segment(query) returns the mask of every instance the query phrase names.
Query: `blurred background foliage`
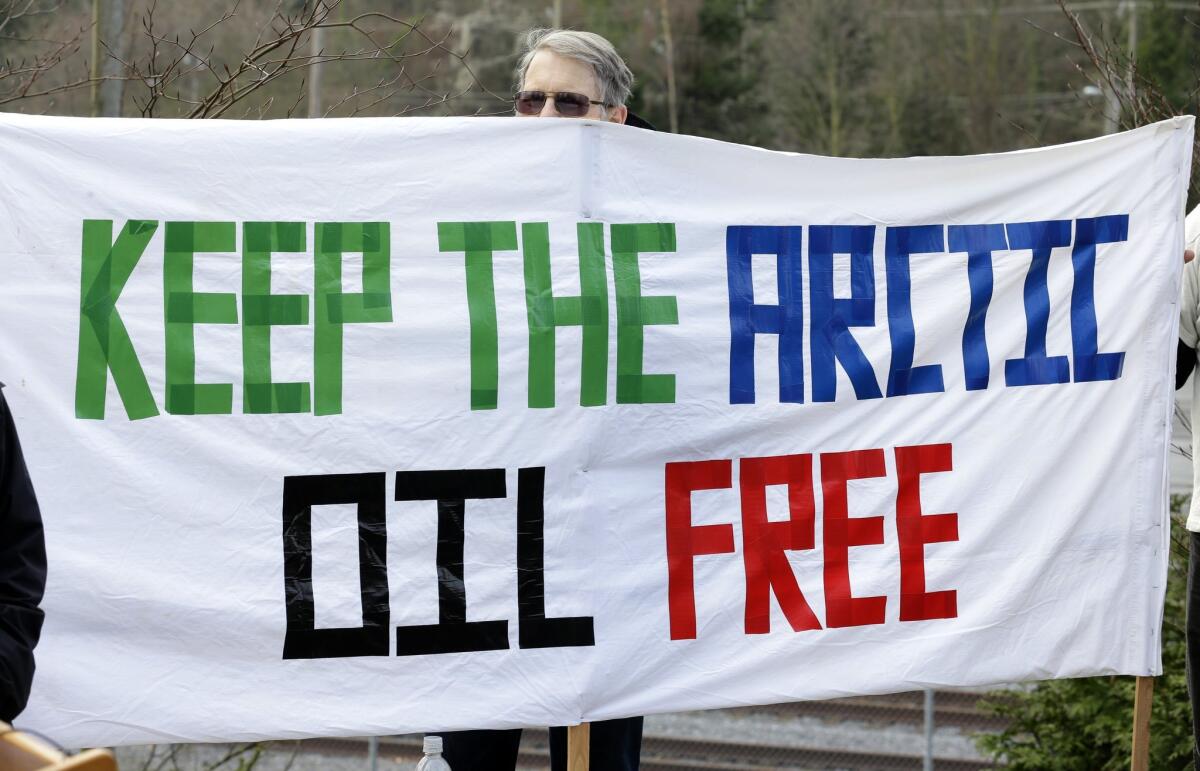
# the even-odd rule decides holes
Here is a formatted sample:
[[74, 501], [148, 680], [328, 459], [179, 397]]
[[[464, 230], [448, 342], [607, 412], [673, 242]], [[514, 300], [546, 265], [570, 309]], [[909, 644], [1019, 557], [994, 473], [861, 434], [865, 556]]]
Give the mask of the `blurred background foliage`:
[[[638, 75], [633, 108], [660, 128], [777, 149], [841, 156], [891, 156], [980, 153], [1059, 143], [1101, 134], [1138, 116], [1104, 86], [1063, 9], [1053, 0], [329, 0], [250, 0], [196, 3], [173, 0], [0, 0], [0, 109], [80, 115], [101, 114], [214, 117], [211, 113], [193, 115], [199, 102], [258, 45], [292, 24], [298, 28], [292, 53], [280, 72], [220, 113], [221, 117], [506, 114], [521, 33], [530, 27], [558, 25], [593, 30], [611, 39]], [[1112, 55], [1119, 75], [1134, 52], [1138, 85], [1159, 90], [1174, 113], [1196, 112], [1200, 66], [1200, 3], [1162, 0], [1083, 0], [1067, 4], [1100, 52]], [[62, 55], [45, 66], [34, 89], [13, 95], [14, 72], [66, 42]], [[257, 59], [240, 81], [245, 85], [272, 75], [269, 60]], [[91, 81], [98, 77], [116, 95], [103, 104]], [[147, 92], [162, 90], [147, 114]], [[304, 14], [322, 14], [306, 27]]]

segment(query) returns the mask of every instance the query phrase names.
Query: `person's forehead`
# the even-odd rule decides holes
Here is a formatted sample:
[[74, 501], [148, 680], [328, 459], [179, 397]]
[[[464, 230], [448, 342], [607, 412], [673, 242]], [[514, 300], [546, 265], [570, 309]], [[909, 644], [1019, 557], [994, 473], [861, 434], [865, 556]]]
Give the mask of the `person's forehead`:
[[583, 93], [593, 98], [599, 98], [598, 86], [593, 70], [587, 63], [546, 50], [541, 50], [534, 55], [525, 73], [522, 88], [526, 90], [559, 91]]

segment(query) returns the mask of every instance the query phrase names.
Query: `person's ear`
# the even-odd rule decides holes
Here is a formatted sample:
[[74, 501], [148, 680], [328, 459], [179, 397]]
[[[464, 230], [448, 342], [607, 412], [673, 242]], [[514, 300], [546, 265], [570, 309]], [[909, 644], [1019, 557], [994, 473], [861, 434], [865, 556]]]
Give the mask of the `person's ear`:
[[626, 123], [628, 113], [628, 109], [625, 105], [621, 105], [612, 109], [608, 118], [610, 122], [618, 123], [622, 124]]

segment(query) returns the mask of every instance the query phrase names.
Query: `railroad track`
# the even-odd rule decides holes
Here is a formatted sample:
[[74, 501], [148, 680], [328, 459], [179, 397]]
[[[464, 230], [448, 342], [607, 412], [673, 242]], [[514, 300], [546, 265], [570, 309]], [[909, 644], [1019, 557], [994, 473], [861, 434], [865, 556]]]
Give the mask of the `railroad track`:
[[[749, 715], [760, 714], [780, 716], [807, 716], [829, 719], [868, 722], [897, 722], [919, 726], [923, 724], [924, 714], [923, 693], [917, 692], [861, 697], [851, 697], [821, 701], [793, 702], [773, 705], [738, 708], [727, 711]], [[935, 695], [935, 722], [938, 727], [950, 726], [971, 731], [1000, 731], [1008, 724], [1003, 718], [980, 711], [977, 705], [981, 694], [969, 692], [939, 691]]]
[[[648, 733], [643, 737], [641, 770], [646, 771], [758, 771], [762, 769], [788, 769], [798, 771], [911, 771], [922, 768], [922, 757], [909, 753], [810, 746], [793, 743], [751, 743]], [[815, 717], [827, 720], [886, 725], [904, 724], [919, 732], [923, 719], [922, 693], [910, 693], [731, 709], [722, 711], [752, 719], [756, 715], [775, 720], [791, 717]], [[967, 730], [999, 730], [1004, 721], [977, 711], [978, 693], [938, 692], [935, 697], [936, 722], [939, 727], [952, 726]], [[400, 763], [416, 763], [422, 755], [420, 736], [380, 737], [379, 758]], [[544, 729], [527, 729], [519, 759], [520, 768], [549, 769], [548, 732]], [[360, 739], [333, 740], [324, 739], [300, 742], [309, 752], [364, 755], [366, 743]], [[978, 771], [995, 767], [989, 761], [937, 757], [936, 771]]]

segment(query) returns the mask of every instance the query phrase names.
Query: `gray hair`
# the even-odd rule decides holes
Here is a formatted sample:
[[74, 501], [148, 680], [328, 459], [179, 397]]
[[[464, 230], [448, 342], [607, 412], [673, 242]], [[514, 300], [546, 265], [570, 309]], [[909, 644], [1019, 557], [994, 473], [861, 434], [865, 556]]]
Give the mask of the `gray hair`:
[[609, 41], [600, 35], [584, 31], [553, 29], [532, 29], [525, 34], [523, 52], [515, 72], [516, 89], [520, 89], [531, 60], [538, 51], [545, 50], [580, 61], [590, 66], [601, 91], [600, 97], [606, 106], [620, 106], [625, 104], [630, 97], [634, 78], [633, 74]]

